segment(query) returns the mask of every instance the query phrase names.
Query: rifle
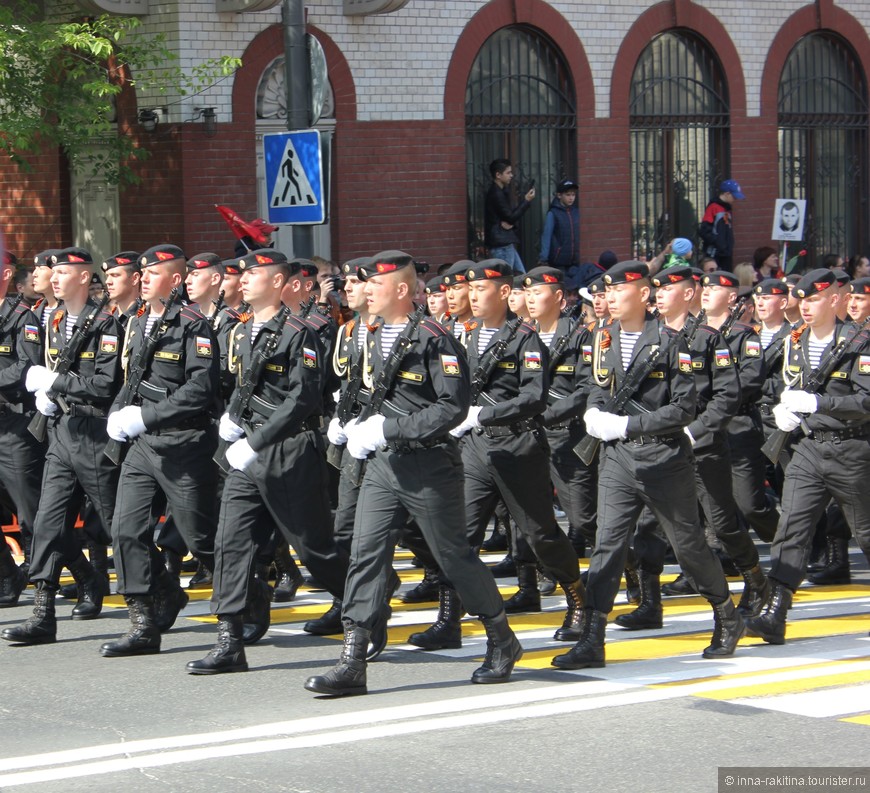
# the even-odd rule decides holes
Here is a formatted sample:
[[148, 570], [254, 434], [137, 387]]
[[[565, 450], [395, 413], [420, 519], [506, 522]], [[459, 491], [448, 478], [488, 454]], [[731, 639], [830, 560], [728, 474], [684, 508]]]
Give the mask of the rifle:
[[[837, 344], [830, 348], [815, 370], [811, 372], [803, 386], [802, 390], [812, 393], [817, 393], [829, 377], [837, 368], [858, 338], [864, 331], [870, 323], [869, 316], [846, 338], [842, 338]], [[792, 433], [777, 428], [770, 436], [762, 447], [761, 450], [772, 463], [777, 463]], [[811, 437], [812, 431], [802, 416], [801, 421], [801, 427], [806, 437]]]
[[12, 298], [10, 303], [9, 299], [4, 299], [2, 313], [0, 313], [0, 325], [5, 325], [6, 321], [11, 317], [18, 306], [23, 300], [23, 294], [19, 294], [14, 298]]
[[310, 314], [314, 307], [316, 302], [316, 297], [312, 294], [306, 302], [300, 304], [301, 313], [300, 314], [300, 318], [303, 320], [307, 318]]
[[500, 340], [485, 352], [483, 360], [479, 364], [472, 377], [470, 402], [473, 406], [489, 381], [492, 374], [508, 346], [514, 338], [523, 322], [523, 318], [518, 316], [508, 322], [506, 326], [507, 332]]
[[[253, 352], [251, 362], [246, 371], [239, 386], [234, 392], [227, 411], [235, 423], [240, 424], [244, 415], [248, 409], [256, 387], [268, 362], [275, 352], [280, 341], [284, 325], [291, 312], [287, 305], [282, 305], [280, 309], [275, 316], [277, 328], [270, 332], [258, 349]], [[221, 438], [213, 459], [224, 472], [228, 473], [232, 470], [226, 460], [226, 453], [231, 443]]]
[[220, 313], [225, 306], [226, 308], [225, 297], [225, 291], [221, 289], [217, 299], [210, 301], [213, 303], [215, 310], [211, 318], [210, 324], [211, 324], [213, 330], [217, 330], [217, 326], [219, 322]]
[[[90, 314], [78, 325], [74, 329], [70, 339], [57, 359], [52, 371], [59, 375], [66, 374], [74, 364], [85, 342], [93, 324], [110, 299], [106, 294]], [[36, 411], [27, 428], [31, 435], [41, 443], [45, 440], [48, 421], [48, 416]], [[55, 400], [66, 413], [68, 409], [61, 395], [56, 395]]]
[[[342, 394], [336, 409], [336, 415], [343, 426], [354, 417], [354, 408], [358, 401], [359, 393], [362, 387], [362, 365], [359, 360], [350, 368], [347, 384]], [[336, 468], [341, 469], [342, 452], [340, 447], [330, 443], [327, 449], [327, 462]], [[350, 344], [354, 344], [353, 337]]]
[[[664, 343], [651, 352], [643, 362], [636, 360], [631, 366], [621, 387], [610, 399], [605, 405], [601, 412], [616, 413], [626, 407], [634, 394], [670, 347], [672, 337], [667, 337]], [[591, 435], [587, 434], [578, 443], [573, 450], [585, 465], [589, 466], [596, 457], [601, 441]], [[678, 345], [681, 340], [691, 340], [702, 323], [702, 313], [695, 317], [689, 317], [683, 327], [673, 339]]]
[[[411, 343], [411, 337], [425, 315], [425, 304], [419, 306], [411, 316], [407, 324], [394, 343], [393, 347], [375, 383], [371, 398], [361, 411], [358, 419], [360, 423], [377, 414], [380, 410], [395, 379], [402, 361]], [[351, 482], [356, 486], [360, 486], [365, 471], [366, 459], [354, 459], [353, 464], [348, 473]]]
[[[180, 298], [181, 290], [177, 287], [172, 289], [168, 298], [160, 300], [165, 309], [163, 316], [154, 322], [150, 332], [145, 339], [136, 359], [128, 369], [126, 382], [124, 386], [125, 397], [122, 407], [129, 406], [137, 396], [139, 388], [144, 379], [146, 368], [150, 362], [157, 344], [166, 329], [163, 319]], [[104, 451], [105, 456], [116, 465], [120, 464], [123, 453], [123, 447], [121, 442], [110, 439]]]
[[550, 354], [549, 373], [551, 380], [571, 338], [576, 330], [579, 324], [578, 320], [583, 311], [582, 301], [578, 301], [568, 315], [569, 325], [568, 329], [565, 334], [558, 338]]
[[746, 304], [751, 298], [752, 294], [750, 293], [738, 299], [732, 308], [728, 317], [719, 330], [720, 334], [726, 339], [730, 337], [731, 332], [734, 325], [743, 311]]

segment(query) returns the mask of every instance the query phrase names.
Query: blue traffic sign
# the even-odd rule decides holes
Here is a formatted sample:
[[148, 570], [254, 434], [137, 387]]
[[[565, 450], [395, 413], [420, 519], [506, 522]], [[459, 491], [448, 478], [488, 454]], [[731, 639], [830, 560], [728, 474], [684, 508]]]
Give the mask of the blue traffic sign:
[[266, 181], [266, 193], [268, 201], [268, 222], [274, 224], [323, 224], [327, 218], [324, 196], [320, 133], [316, 129], [290, 132], [264, 134], [263, 141]]

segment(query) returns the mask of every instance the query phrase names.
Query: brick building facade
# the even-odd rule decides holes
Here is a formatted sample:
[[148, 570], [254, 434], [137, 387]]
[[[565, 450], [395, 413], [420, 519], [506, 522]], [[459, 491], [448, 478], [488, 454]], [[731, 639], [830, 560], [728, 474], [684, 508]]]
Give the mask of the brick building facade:
[[[624, 0], [603, 4], [566, 0], [412, 0], [396, 13], [367, 17], [343, 16], [340, 0], [306, 0], [308, 30], [323, 45], [329, 71], [332, 110], [322, 124], [332, 142], [330, 224], [315, 236], [315, 253], [341, 260], [396, 246], [436, 264], [483, 253], [476, 210], [488, 160], [504, 155], [516, 161], [520, 184], [536, 178], [539, 198], [524, 222], [527, 265], [555, 182], [567, 175], [580, 181], [581, 254], [591, 260], [608, 247], [624, 258], [653, 250], [695, 221], [717, 178], [737, 178], [748, 197], [735, 211], [738, 262], [769, 241], [774, 202], [792, 187], [816, 211], [818, 230], [813, 252], [866, 253], [870, 248], [870, 217], [867, 205], [868, 132], [866, 75], [870, 66], [870, 0], [758, 3], [731, 0], [666, 0], [652, 5]], [[7, 189], [0, 201], [0, 220], [10, 249], [24, 258], [46, 247], [77, 243], [131, 250], [170, 240], [191, 253], [208, 249], [229, 256], [234, 242], [212, 205], [226, 203], [248, 218], [266, 213], [257, 142], [263, 133], [281, 128], [280, 115], [264, 116], [264, 77], [284, 53], [279, 9], [236, 14], [216, 12], [214, 0], [151, 2], [141, 30], [163, 32], [185, 66], [218, 54], [241, 55], [243, 68], [198, 96], [180, 99], [128, 95], [119, 104], [119, 123], [153, 154], [141, 167], [142, 184], [105, 198], [112, 211], [85, 202], [96, 186], [70, 176], [61, 155], [47, 152], [28, 175], [0, 167]], [[830, 70], [841, 76], [849, 123], [843, 127], [841, 107], [792, 109], [784, 75], [802, 67], [807, 93], [815, 89], [811, 73], [830, 49]], [[644, 98], [639, 64], [644, 56], [655, 74], [698, 105], [668, 116], [668, 98], [654, 93]], [[475, 117], [470, 78], [483, 73], [490, 110]], [[155, 131], [147, 133], [136, 120], [142, 107], [166, 107]], [[814, 35], [825, 42], [804, 68], [795, 47]], [[207, 134], [196, 109], [213, 106], [218, 121], [213, 134]], [[563, 102], [561, 110], [534, 108], [545, 92]], [[839, 159], [849, 161], [842, 178], [824, 174]], [[797, 144], [783, 130], [792, 126], [805, 130]], [[527, 68], [535, 72], [526, 83], [510, 81]], [[544, 87], [536, 99], [527, 89], [536, 79]], [[539, 140], [549, 141], [546, 155], [534, 147]], [[515, 52], [532, 53], [518, 66]], [[94, 228], [110, 216], [109, 229]], [[685, 86], [701, 85], [693, 97]], [[827, 122], [833, 132], [818, 137]]]

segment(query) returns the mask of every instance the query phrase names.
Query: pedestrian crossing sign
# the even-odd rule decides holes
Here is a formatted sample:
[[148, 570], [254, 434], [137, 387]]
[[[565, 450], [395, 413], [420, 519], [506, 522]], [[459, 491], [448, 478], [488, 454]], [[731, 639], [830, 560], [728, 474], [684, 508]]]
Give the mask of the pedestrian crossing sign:
[[326, 220], [320, 134], [316, 129], [289, 132], [265, 134], [263, 138], [263, 147], [266, 179], [267, 217], [269, 223], [279, 225], [323, 224]]

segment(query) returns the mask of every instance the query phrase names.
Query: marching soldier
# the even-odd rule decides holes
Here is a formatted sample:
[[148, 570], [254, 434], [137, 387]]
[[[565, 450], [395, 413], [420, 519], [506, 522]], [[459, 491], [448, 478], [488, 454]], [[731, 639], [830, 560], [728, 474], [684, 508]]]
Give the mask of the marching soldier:
[[212, 610], [219, 618], [217, 646], [204, 658], [186, 665], [190, 674], [210, 674], [246, 671], [248, 667], [244, 650], [243, 615], [251, 597], [250, 591], [256, 548], [267, 543], [276, 524], [284, 538], [296, 548], [308, 569], [337, 598], [343, 597], [348, 558], [333, 541], [325, 486], [327, 471], [321, 435], [324, 353], [315, 333], [300, 319], [281, 309], [281, 295], [288, 278], [299, 270], [281, 253], [271, 249], [260, 249], [240, 258], [243, 296], [254, 316], [234, 329], [232, 368], [240, 374], [239, 388], [251, 394], [239, 417], [226, 412], [220, 420], [220, 435], [227, 444], [226, 460], [231, 468], [224, 488], [216, 544], [216, 561]]
[[699, 523], [690, 440], [684, 430], [694, 418], [696, 401], [690, 353], [678, 333], [658, 323], [646, 312], [650, 288], [648, 265], [633, 260], [612, 267], [604, 277], [613, 324], [610, 330], [596, 334], [593, 356], [593, 382], [584, 419], [588, 434], [604, 443], [600, 459], [596, 545], [590, 563], [587, 585], [588, 600], [579, 641], [568, 653], [555, 657], [551, 663], [558, 668], [573, 669], [604, 666], [606, 617], [612, 609], [627, 554], [627, 541], [645, 504], [652, 510], [671, 544], [682, 567], [713, 607], [715, 626], [711, 643], [703, 652], [704, 658], [731, 656], [745, 628], [733, 604], [721, 566], [706, 542]]
[[848, 316], [854, 323], [861, 324], [870, 314], [870, 277], [864, 277], [852, 281], [849, 286], [848, 307]]
[[21, 625], [3, 630], [2, 639], [19, 644], [42, 644], [56, 641], [55, 599], [63, 566], [69, 567], [80, 587], [80, 599], [72, 611], [73, 620], [92, 619], [100, 615], [106, 580], [96, 574], [90, 562], [83, 555], [73, 527], [75, 514], [79, 511], [82, 493], [88, 497], [102, 525], [111, 527], [117, 483], [117, 469], [102, 455], [108, 438], [105, 427], [108, 408], [120, 387], [122, 328], [117, 318], [97, 305], [88, 295], [93, 263], [89, 251], [70, 247], [53, 256], [52, 287], [63, 305], [50, 315], [45, 366], [31, 366], [27, 372], [26, 388], [35, 394], [37, 408], [49, 423], [49, 441], [38, 511], [36, 518], [30, 577], [36, 588], [34, 615]]
[[125, 251], [110, 257], [102, 263], [102, 269], [105, 277], [106, 291], [109, 296], [112, 309], [116, 311], [125, 330], [129, 322], [130, 318], [136, 315], [141, 307], [140, 290], [141, 271], [139, 265], [140, 253], [133, 251]]
[[[513, 272], [505, 261], [494, 259], [480, 262], [467, 271], [470, 300], [477, 322], [468, 336], [468, 365], [474, 373], [472, 403], [464, 420], [450, 432], [456, 437], [466, 436], [461, 450], [465, 474], [465, 497], [468, 541], [473, 548], [479, 548], [497, 500], [501, 496], [517, 524], [518, 530], [548, 574], [561, 585], [569, 602], [563, 625], [556, 632], [557, 641], [573, 640], [578, 632], [584, 597], [577, 555], [555, 518], [549, 470], [549, 449], [546, 436], [536, 417], [546, 409], [549, 383], [547, 351], [532, 328], [507, 312], [507, 300], [513, 281]], [[461, 646], [461, 617], [459, 593], [446, 583], [441, 588], [437, 622], [422, 632], [410, 635], [409, 643], [430, 650]]]
[[39, 253], [34, 257], [33, 280], [33, 290], [40, 296], [32, 306], [33, 311], [38, 317], [43, 329], [47, 326], [49, 314], [58, 307], [59, 303], [52, 290], [50, 281], [52, 273], [51, 262], [52, 257], [60, 253], [60, 249], [49, 249]]
[[446, 295], [446, 287], [440, 277], [430, 280], [424, 290], [426, 297], [427, 309], [429, 316], [439, 323], [443, 324], [449, 320], [449, 313]]
[[800, 301], [800, 310], [807, 327], [793, 333], [786, 345], [783, 375], [787, 386], [773, 412], [778, 429], [789, 433], [803, 427], [786, 472], [782, 500], [782, 515], [771, 549], [770, 594], [760, 615], [747, 621], [748, 632], [774, 645], [785, 641], [787, 611], [806, 571], [812, 538], [817, 523], [831, 498], [836, 499], [861, 549], [870, 559], [870, 490], [859, 473], [870, 468], [870, 336], [865, 327], [841, 322], [836, 314], [840, 300], [833, 272], [818, 268], [802, 277], [792, 291]]
[[445, 271], [441, 277], [445, 292], [449, 318], [442, 324], [465, 346], [466, 324], [474, 319], [469, 300], [469, 293], [466, 275], [469, 268], [475, 265], [469, 260], [459, 260]]
[[456, 444], [448, 432], [461, 421], [469, 402], [468, 369], [459, 347], [450, 334], [432, 320], [410, 321], [416, 277], [411, 256], [396, 250], [377, 254], [358, 271], [365, 283], [370, 312], [382, 319], [369, 346], [372, 374], [382, 401], [379, 411], [346, 426], [348, 452], [357, 459], [369, 458], [359, 494], [344, 609], [345, 643], [339, 662], [330, 672], [309, 678], [304, 687], [312, 692], [334, 696], [367, 693], [366, 654], [371, 634], [382, 619], [394, 535], [413, 514], [438, 565], [459, 594], [467, 610], [481, 618], [487, 633], [487, 650], [483, 665], [472, 674], [473, 683], [506, 683], [523, 651], [509, 626], [494, 579], [472, 549], [462, 529], [465, 520], [460, 473], [463, 468]]
[[[41, 363], [41, 330], [38, 319], [22, 299], [5, 297], [12, 275], [12, 267], [3, 263], [0, 278], [0, 297], [4, 298], [0, 304], [0, 439], [4, 452], [0, 459], [0, 488], [3, 500], [18, 517], [25, 551], [25, 562], [29, 560], [34, 520], [37, 512], [46, 445], [37, 441], [26, 429], [34, 413], [34, 398], [25, 390], [25, 377], [29, 368]], [[0, 536], [0, 608], [15, 606], [28, 581], [25, 571], [17, 567], [6, 542]]]
[[109, 657], [156, 653], [160, 648], [160, 631], [169, 629], [189, 598], [165, 567], [153, 542], [152, 502], [162, 492], [186, 546], [212, 571], [218, 472], [212, 460], [217, 442], [215, 420], [219, 382], [217, 344], [209, 323], [199, 312], [175, 302], [167, 309], [165, 303], [182, 285], [186, 261], [183, 251], [175, 245], [160, 245], [147, 249], [140, 258], [142, 294], [147, 309], [131, 321], [125, 340], [126, 383], [112, 406], [107, 425], [108, 436], [126, 451], [121, 467], [112, 532], [118, 587], [130, 610], [131, 627], [125, 635], [101, 646], [101, 655]]

